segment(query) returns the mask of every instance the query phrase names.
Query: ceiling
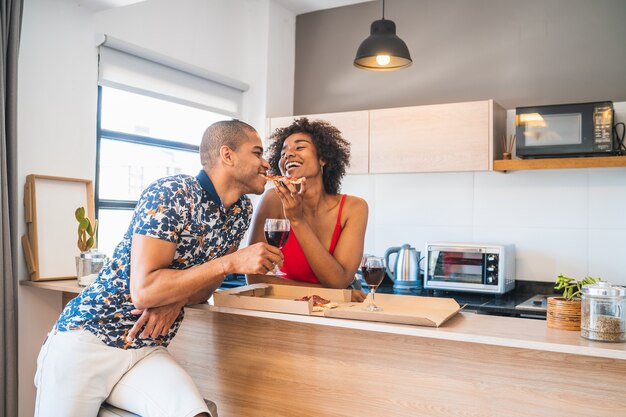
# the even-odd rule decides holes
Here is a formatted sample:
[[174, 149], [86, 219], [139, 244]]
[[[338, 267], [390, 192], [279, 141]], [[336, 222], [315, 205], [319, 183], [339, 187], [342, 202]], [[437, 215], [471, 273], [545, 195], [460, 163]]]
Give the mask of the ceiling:
[[75, 0], [78, 4], [93, 10], [96, 11], [100, 11], [113, 8], [126, 6], [144, 1], [145, 0]]
[[[373, 0], [273, 0], [287, 9], [291, 11], [296, 15], [307, 13], [315, 11], [339, 7], [358, 3], [362, 3]], [[146, 0], [74, 0], [79, 4], [95, 11], [100, 11], [113, 8], [126, 6], [144, 1]]]
[[280, 4], [297, 15], [315, 11], [340, 7], [354, 4], [367, 2], [373, 0], [274, 0], [275, 2]]

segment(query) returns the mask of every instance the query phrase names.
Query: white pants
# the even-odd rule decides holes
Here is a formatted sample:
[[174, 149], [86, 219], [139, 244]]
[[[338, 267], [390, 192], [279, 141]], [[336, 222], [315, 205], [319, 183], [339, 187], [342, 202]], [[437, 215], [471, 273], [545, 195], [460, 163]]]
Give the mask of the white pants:
[[191, 417], [203, 412], [210, 415], [202, 396], [189, 376], [163, 347], [148, 347], [124, 350], [106, 345], [87, 330], [63, 331], [52, 330], [42, 348], [38, 357], [35, 383], [37, 390], [35, 417], [96, 417], [101, 403], [105, 401], [115, 406], [146, 417]]

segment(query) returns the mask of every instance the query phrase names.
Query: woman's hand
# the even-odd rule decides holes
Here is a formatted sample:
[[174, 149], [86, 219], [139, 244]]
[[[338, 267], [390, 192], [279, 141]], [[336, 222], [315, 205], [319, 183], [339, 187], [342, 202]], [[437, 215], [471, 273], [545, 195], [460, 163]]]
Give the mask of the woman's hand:
[[126, 337], [127, 342], [132, 342], [143, 326], [144, 328], [140, 335], [141, 339], [150, 337], [155, 339], [159, 336], [166, 336], [169, 332], [171, 326], [179, 315], [184, 304], [182, 303], [175, 303], [173, 304], [141, 310], [135, 309], [131, 311], [132, 314], [141, 315]]
[[297, 221], [303, 219], [303, 207], [302, 200], [306, 187], [306, 181], [303, 181], [300, 185], [300, 190], [298, 191], [295, 185], [288, 183], [286, 184], [280, 181], [274, 181], [276, 192], [281, 201], [285, 217], [291, 221]]

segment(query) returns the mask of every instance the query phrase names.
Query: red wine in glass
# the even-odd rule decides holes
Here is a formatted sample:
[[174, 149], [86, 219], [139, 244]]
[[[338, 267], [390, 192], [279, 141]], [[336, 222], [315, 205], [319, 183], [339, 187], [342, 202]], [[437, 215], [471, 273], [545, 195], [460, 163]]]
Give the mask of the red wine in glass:
[[363, 266], [361, 269], [363, 277], [367, 284], [370, 289], [377, 289], [381, 283], [384, 277], [385, 271], [385, 267], [370, 267]]
[[[282, 249], [284, 246], [288, 238], [290, 230], [290, 222], [286, 219], [268, 219], [265, 220], [264, 231], [267, 242], [271, 245]], [[273, 270], [267, 273], [269, 275], [284, 276], [285, 274], [275, 265]]]
[[361, 267], [362, 274], [370, 290], [371, 297], [370, 304], [362, 309], [368, 311], [382, 311], [383, 309], [375, 304], [375, 294], [376, 290], [383, 280], [385, 272], [384, 258], [373, 256], [363, 256]]
[[289, 231], [270, 231], [266, 230], [265, 233], [266, 241], [271, 245], [277, 247], [281, 250], [286, 242], [289, 235]]

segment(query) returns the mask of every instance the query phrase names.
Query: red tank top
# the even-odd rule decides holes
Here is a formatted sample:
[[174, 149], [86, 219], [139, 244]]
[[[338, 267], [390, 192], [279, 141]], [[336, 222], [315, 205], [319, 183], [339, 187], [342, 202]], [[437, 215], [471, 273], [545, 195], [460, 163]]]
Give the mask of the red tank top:
[[[292, 280], [319, 284], [319, 281], [312, 270], [308, 261], [297, 239], [295, 232], [291, 230], [286, 243], [282, 250], [284, 257], [284, 261], [281, 270], [287, 274], [284, 278]], [[339, 209], [336, 225], [330, 243], [329, 252], [332, 256], [335, 250], [337, 242], [342, 232], [341, 223], [341, 219], [342, 209], [347, 195], [343, 194], [341, 199]]]

